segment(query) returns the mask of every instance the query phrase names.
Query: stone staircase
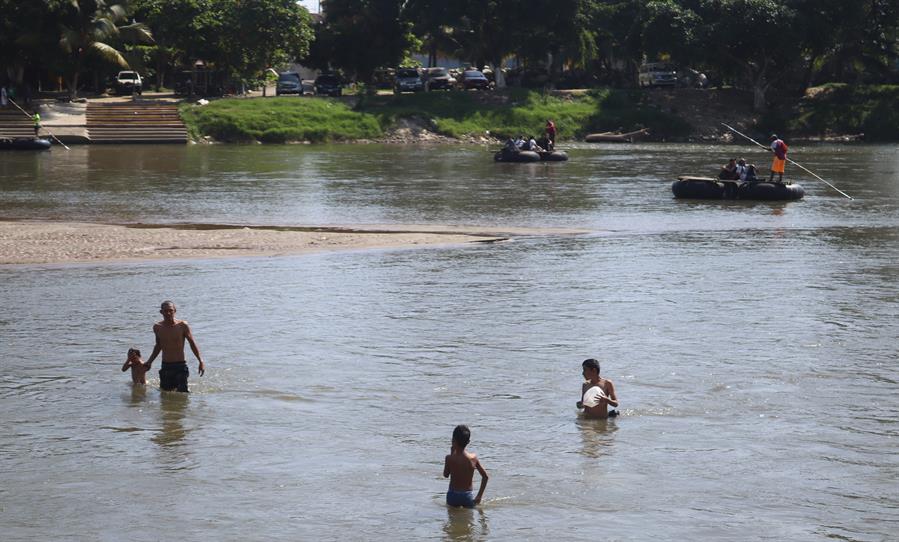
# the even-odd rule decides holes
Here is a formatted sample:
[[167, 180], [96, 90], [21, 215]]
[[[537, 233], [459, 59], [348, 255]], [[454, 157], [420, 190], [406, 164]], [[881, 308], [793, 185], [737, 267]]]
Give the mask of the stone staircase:
[[19, 110], [14, 108], [0, 109], [0, 137], [7, 138], [12, 138], [23, 137], [28, 138], [34, 136], [33, 121]]
[[86, 125], [89, 138], [92, 144], [113, 143], [173, 143], [184, 144], [188, 142], [187, 130], [181, 119], [175, 104], [155, 102], [106, 103], [89, 103], [86, 112]]

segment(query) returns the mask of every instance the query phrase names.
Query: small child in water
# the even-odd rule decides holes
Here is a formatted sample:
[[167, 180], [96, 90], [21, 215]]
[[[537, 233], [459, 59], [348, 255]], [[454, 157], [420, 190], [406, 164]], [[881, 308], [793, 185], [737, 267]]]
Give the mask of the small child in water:
[[141, 356], [140, 349], [132, 348], [128, 350], [127, 358], [122, 367], [122, 373], [131, 368], [132, 383], [136, 384], [146, 384], [146, 373], [149, 371], [151, 363], [143, 363]]
[[[464, 451], [470, 440], [470, 429], [464, 425], [459, 425], [454, 428], [452, 439], [451, 453], [445, 457], [444, 477], [450, 478], [446, 499], [447, 505], [455, 507], [461, 506], [471, 508], [480, 503], [489, 478], [487, 473], [480, 463], [476, 454]], [[473, 474], [476, 469], [481, 477], [479, 490], [476, 497], [472, 496], [473, 480]]]

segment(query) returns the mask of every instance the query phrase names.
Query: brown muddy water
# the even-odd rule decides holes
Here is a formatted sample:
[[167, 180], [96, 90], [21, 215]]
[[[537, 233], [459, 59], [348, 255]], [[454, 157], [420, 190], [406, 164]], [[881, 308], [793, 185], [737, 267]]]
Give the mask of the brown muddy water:
[[[791, 145], [791, 156], [856, 198], [852, 202], [807, 176], [795, 177], [808, 193], [802, 202], [768, 203], [674, 200], [668, 185], [677, 174], [709, 174], [735, 154], [767, 167], [768, 156], [749, 147], [643, 144], [572, 146], [567, 164], [495, 164], [484, 147], [312, 146], [94, 146], [40, 153], [0, 153], [0, 218], [124, 223], [337, 226], [422, 224], [586, 229], [589, 235], [523, 235], [501, 244], [257, 258], [40, 266], [0, 266], [0, 533], [2, 540], [665, 540], [884, 540], [896, 538], [899, 511], [899, 147]], [[162, 299], [173, 299], [192, 327], [208, 366], [201, 379], [190, 356], [192, 394], [160, 393], [155, 373], [145, 389], [133, 389], [120, 368], [129, 345], [152, 350], [152, 326]], [[445, 508], [442, 468], [453, 428], [463, 422], [472, 428], [472, 444], [491, 476], [482, 507], [470, 512]], [[623, 415], [608, 423], [578, 418], [581, 360], [596, 356], [617, 388]]]

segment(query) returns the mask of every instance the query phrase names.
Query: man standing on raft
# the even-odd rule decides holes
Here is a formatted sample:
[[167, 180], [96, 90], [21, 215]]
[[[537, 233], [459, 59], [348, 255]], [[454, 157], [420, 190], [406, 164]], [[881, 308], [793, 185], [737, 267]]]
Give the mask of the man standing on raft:
[[160, 388], [164, 391], [176, 390], [180, 392], [188, 392], [188, 379], [189, 373], [184, 354], [184, 343], [186, 339], [199, 363], [198, 368], [199, 375], [203, 377], [205, 370], [203, 360], [187, 322], [175, 319], [176, 306], [172, 301], [163, 301], [160, 312], [164, 319], [153, 326], [156, 342], [152, 353], [146, 364], [147, 369], [161, 351], [162, 355], [162, 366], [159, 371], [160, 383]]
[[775, 155], [772, 165], [769, 180], [769, 182], [773, 182], [774, 174], [779, 173], [779, 183], [783, 183], [783, 178], [788, 148], [784, 141], [778, 138], [777, 135], [771, 135], [771, 149]]

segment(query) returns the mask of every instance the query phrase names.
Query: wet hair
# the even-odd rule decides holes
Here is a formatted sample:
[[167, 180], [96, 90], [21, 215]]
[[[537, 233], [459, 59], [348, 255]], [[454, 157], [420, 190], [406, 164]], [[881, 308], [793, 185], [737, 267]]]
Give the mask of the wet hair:
[[585, 368], [595, 369], [598, 374], [600, 370], [600, 366], [599, 361], [593, 358], [590, 358], [585, 360], [581, 365]]
[[166, 306], [170, 306], [171, 308], [176, 310], [176, 307], [173, 301], [168, 300], [161, 302], [160, 310], [165, 309]]
[[453, 441], [463, 448], [469, 444], [470, 440], [470, 429], [465, 425], [457, 425], [454, 429], [452, 439]]
[[135, 355], [139, 357], [141, 356], [141, 353], [139, 349], [135, 348], [130, 348], [128, 351], [128, 355], [129, 357], [133, 355]]

